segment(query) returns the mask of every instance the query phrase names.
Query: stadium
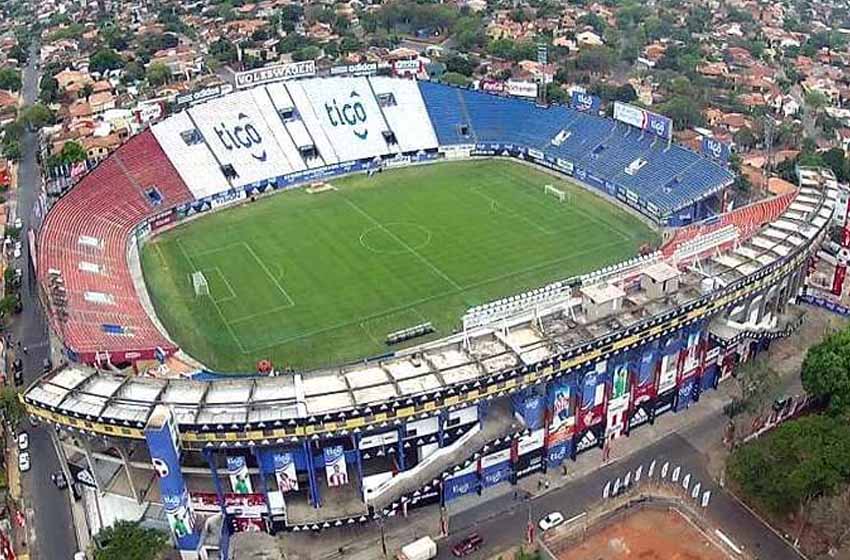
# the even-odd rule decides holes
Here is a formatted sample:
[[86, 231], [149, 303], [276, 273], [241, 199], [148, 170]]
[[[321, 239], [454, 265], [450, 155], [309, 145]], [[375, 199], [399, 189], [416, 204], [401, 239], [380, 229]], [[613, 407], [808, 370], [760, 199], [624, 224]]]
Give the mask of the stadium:
[[[428, 82], [384, 77], [337, 77], [279, 81], [241, 90], [181, 110], [128, 140], [51, 206], [33, 243], [41, 297], [69, 362], [31, 385], [23, 397], [31, 417], [72, 432], [64, 452], [84, 465], [98, 490], [161, 506], [184, 557], [224, 544], [234, 530], [306, 531], [365, 523], [454, 499], [561, 465], [670, 411], [683, 411], [773, 339], [790, 334], [801, 319], [789, 306], [803, 290], [809, 263], [831, 220], [836, 193], [834, 182], [811, 175], [795, 192], [722, 213], [724, 194], [734, 177], [720, 162], [672, 143], [671, 121], [639, 108], [618, 103], [612, 120], [587, 109], [595, 103], [551, 106]], [[215, 545], [206, 542], [204, 528], [216, 516], [223, 527]], [[130, 376], [116, 372], [129, 364], [149, 374]], [[158, 485], [139, 483], [156, 472]]]

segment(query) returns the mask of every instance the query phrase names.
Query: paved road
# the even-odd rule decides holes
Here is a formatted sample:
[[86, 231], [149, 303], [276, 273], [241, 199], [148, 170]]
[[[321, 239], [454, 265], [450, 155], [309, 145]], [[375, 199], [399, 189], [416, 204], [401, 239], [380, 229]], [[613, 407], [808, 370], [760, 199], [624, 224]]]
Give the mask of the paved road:
[[685, 472], [692, 474], [692, 485], [697, 481], [701, 482], [702, 488], [713, 491], [707, 513], [708, 517], [728, 535], [738, 546], [755, 553], [757, 558], [776, 560], [796, 560], [800, 558], [794, 550], [714, 483], [704, 469], [706, 458], [681, 435], [673, 433], [655, 444], [645, 448], [622, 461], [610, 464], [541, 497], [530, 501], [514, 500], [512, 494], [484, 503], [452, 517], [450, 523], [450, 532], [453, 536], [441, 544], [438, 559], [451, 559], [451, 547], [472, 531], [477, 532], [485, 539], [485, 546], [469, 559], [487, 558], [524, 541], [529, 512], [535, 525], [548, 512], [559, 511], [568, 519], [585, 511], [600, 500], [606, 483], [644, 465], [644, 477], [651, 462], [656, 461], [656, 479], [662, 463], [668, 462], [672, 465], [682, 465], [682, 477]]
[[[39, 559], [50, 560], [70, 559], [76, 551], [76, 538], [70, 511], [67, 492], [59, 491], [50, 481], [50, 474], [61, 469], [47, 427], [29, 428], [32, 462], [32, 469], [22, 477], [24, 493], [30, 496], [36, 539], [31, 545]], [[28, 353], [23, 357], [26, 384], [33, 381], [42, 373], [42, 362], [49, 354], [49, 345], [45, 321], [37, 295], [37, 288], [30, 267], [25, 264], [29, 262], [27, 242], [22, 234], [24, 249], [21, 265], [23, 272], [22, 293], [23, 311], [13, 328], [14, 337], [29, 347]], [[29, 224], [30, 214], [39, 189], [40, 181], [36, 160], [37, 136], [26, 132], [22, 142], [22, 158], [18, 172], [17, 213], [23, 220], [25, 231]], [[34, 64], [37, 52], [31, 51], [31, 61], [24, 73], [23, 95], [26, 103], [31, 103], [36, 100], [38, 89], [38, 71]]]

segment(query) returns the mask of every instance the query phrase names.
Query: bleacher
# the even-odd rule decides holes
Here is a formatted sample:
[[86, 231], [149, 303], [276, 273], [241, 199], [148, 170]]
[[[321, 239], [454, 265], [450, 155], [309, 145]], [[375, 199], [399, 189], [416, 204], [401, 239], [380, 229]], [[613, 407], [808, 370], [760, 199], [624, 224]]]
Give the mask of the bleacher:
[[[548, 156], [566, 160], [602, 181], [627, 190], [637, 195], [644, 205], [650, 204], [657, 209], [656, 218], [660, 221], [728, 186], [733, 178], [729, 171], [689, 150], [613, 120], [577, 111], [567, 107], [540, 107], [529, 101], [504, 97], [427, 82], [419, 83], [427, 109], [441, 145], [464, 144], [479, 142], [516, 144], [542, 151]], [[640, 157], [647, 162], [632, 174], [626, 172], [627, 167]], [[562, 131], [570, 132], [567, 138], [561, 136], [555, 146], [551, 141]], [[460, 135], [461, 125], [469, 127], [467, 136]]]
[[50, 271], [59, 272], [63, 285], [61, 301], [52, 301], [53, 295], [48, 295], [51, 305], [51, 318], [57, 331], [63, 334], [65, 345], [78, 355], [87, 356], [105, 352], [124, 355], [127, 351], [149, 356], [157, 346], [167, 351], [175, 348], [156, 328], [140, 303], [127, 264], [128, 239], [131, 232], [139, 222], [163, 210], [150, 204], [144, 191], [154, 185], [166, 204], [171, 206], [192, 200], [192, 195], [149, 130], [129, 140], [88, 175], [53, 207], [46, 218], [39, 235], [38, 272], [42, 285], [49, 285]]

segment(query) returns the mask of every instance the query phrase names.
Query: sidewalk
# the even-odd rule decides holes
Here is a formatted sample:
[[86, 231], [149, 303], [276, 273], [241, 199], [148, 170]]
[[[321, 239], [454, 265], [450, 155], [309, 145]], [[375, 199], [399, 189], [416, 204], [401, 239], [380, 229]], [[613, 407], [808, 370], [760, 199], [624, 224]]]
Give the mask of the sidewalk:
[[[488, 491], [485, 495], [462, 498], [448, 507], [451, 516], [486, 502], [492, 507], [494, 517], [513, 505], [513, 490], [532, 499], [560, 488], [570, 482], [583, 478], [604, 464], [616, 463], [675, 432], [687, 439], [704, 455], [706, 469], [714, 479], [720, 477], [728, 451], [721, 441], [728, 421], [722, 411], [724, 406], [737, 392], [735, 381], [725, 380], [716, 390], [702, 393], [699, 401], [680, 413], [669, 412], [658, 418], [654, 425], [644, 425], [633, 431], [631, 436], [619, 438], [612, 443], [609, 461], [603, 463], [601, 450], [596, 448], [579, 455], [575, 462], [566, 462], [566, 475], [560, 468], [525, 478], [515, 486], [505, 486], [506, 492]], [[381, 541], [379, 528], [375, 524], [327, 531], [320, 534], [291, 533], [280, 536], [280, 543], [288, 560], [324, 559], [373, 560], [381, 557]], [[775, 389], [775, 396], [802, 393], [798, 372], [806, 349], [821, 339], [824, 333], [848, 322], [822, 310], [808, 309], [807, 320], [791, 338], [774, 342], [768, 352], [758, 358], [767, 361], [780, 375], [780, 383]], [[437, 507], [428, 507], [411, 513], [408, 518], [388, 519], [385, 526], [385, 538], [388, 553], [392, 555], [403, 545], [427, 534], [434, 536], [439, 534], [439, 511]], [[450, 518], [450, 533], [455, 534], [467, 528], [453, 526]], [[751, 422], [751, 418], [740, 418], [741, 425]]]

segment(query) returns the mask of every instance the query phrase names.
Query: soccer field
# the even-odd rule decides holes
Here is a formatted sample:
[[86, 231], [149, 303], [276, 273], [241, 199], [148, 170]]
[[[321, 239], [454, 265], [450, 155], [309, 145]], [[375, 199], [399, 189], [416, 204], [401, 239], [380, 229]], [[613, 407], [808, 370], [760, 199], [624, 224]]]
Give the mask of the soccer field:
[[[332, 181], [337, 190], [315, 194], [295, 189], [185, 223], [148, 242], [141, 251], [144, 276], [158, 315], [176, 342], [208, 366], [221, 371], [253, 371], [258, 359], [270, 358], [276, 366], [308, 368], [353, 360], [390, 351], [384, 340], [388, 333], [431, 320], [438, 332], [408, 344], [449, 335], [470, 306], [595, 269], [634, 256], [643, 243], [654, 242], [657, 234], [635, 217], [592, 194], [530, 167], [503, 161], [465, 161], [386, 171], [371, 178], [359, 175]], [[209, 285], [209, 296], [196, 296], [191, 274], [201, 270]], [[570, 193], [564, 203], [543, 191], [546, 183]]]

